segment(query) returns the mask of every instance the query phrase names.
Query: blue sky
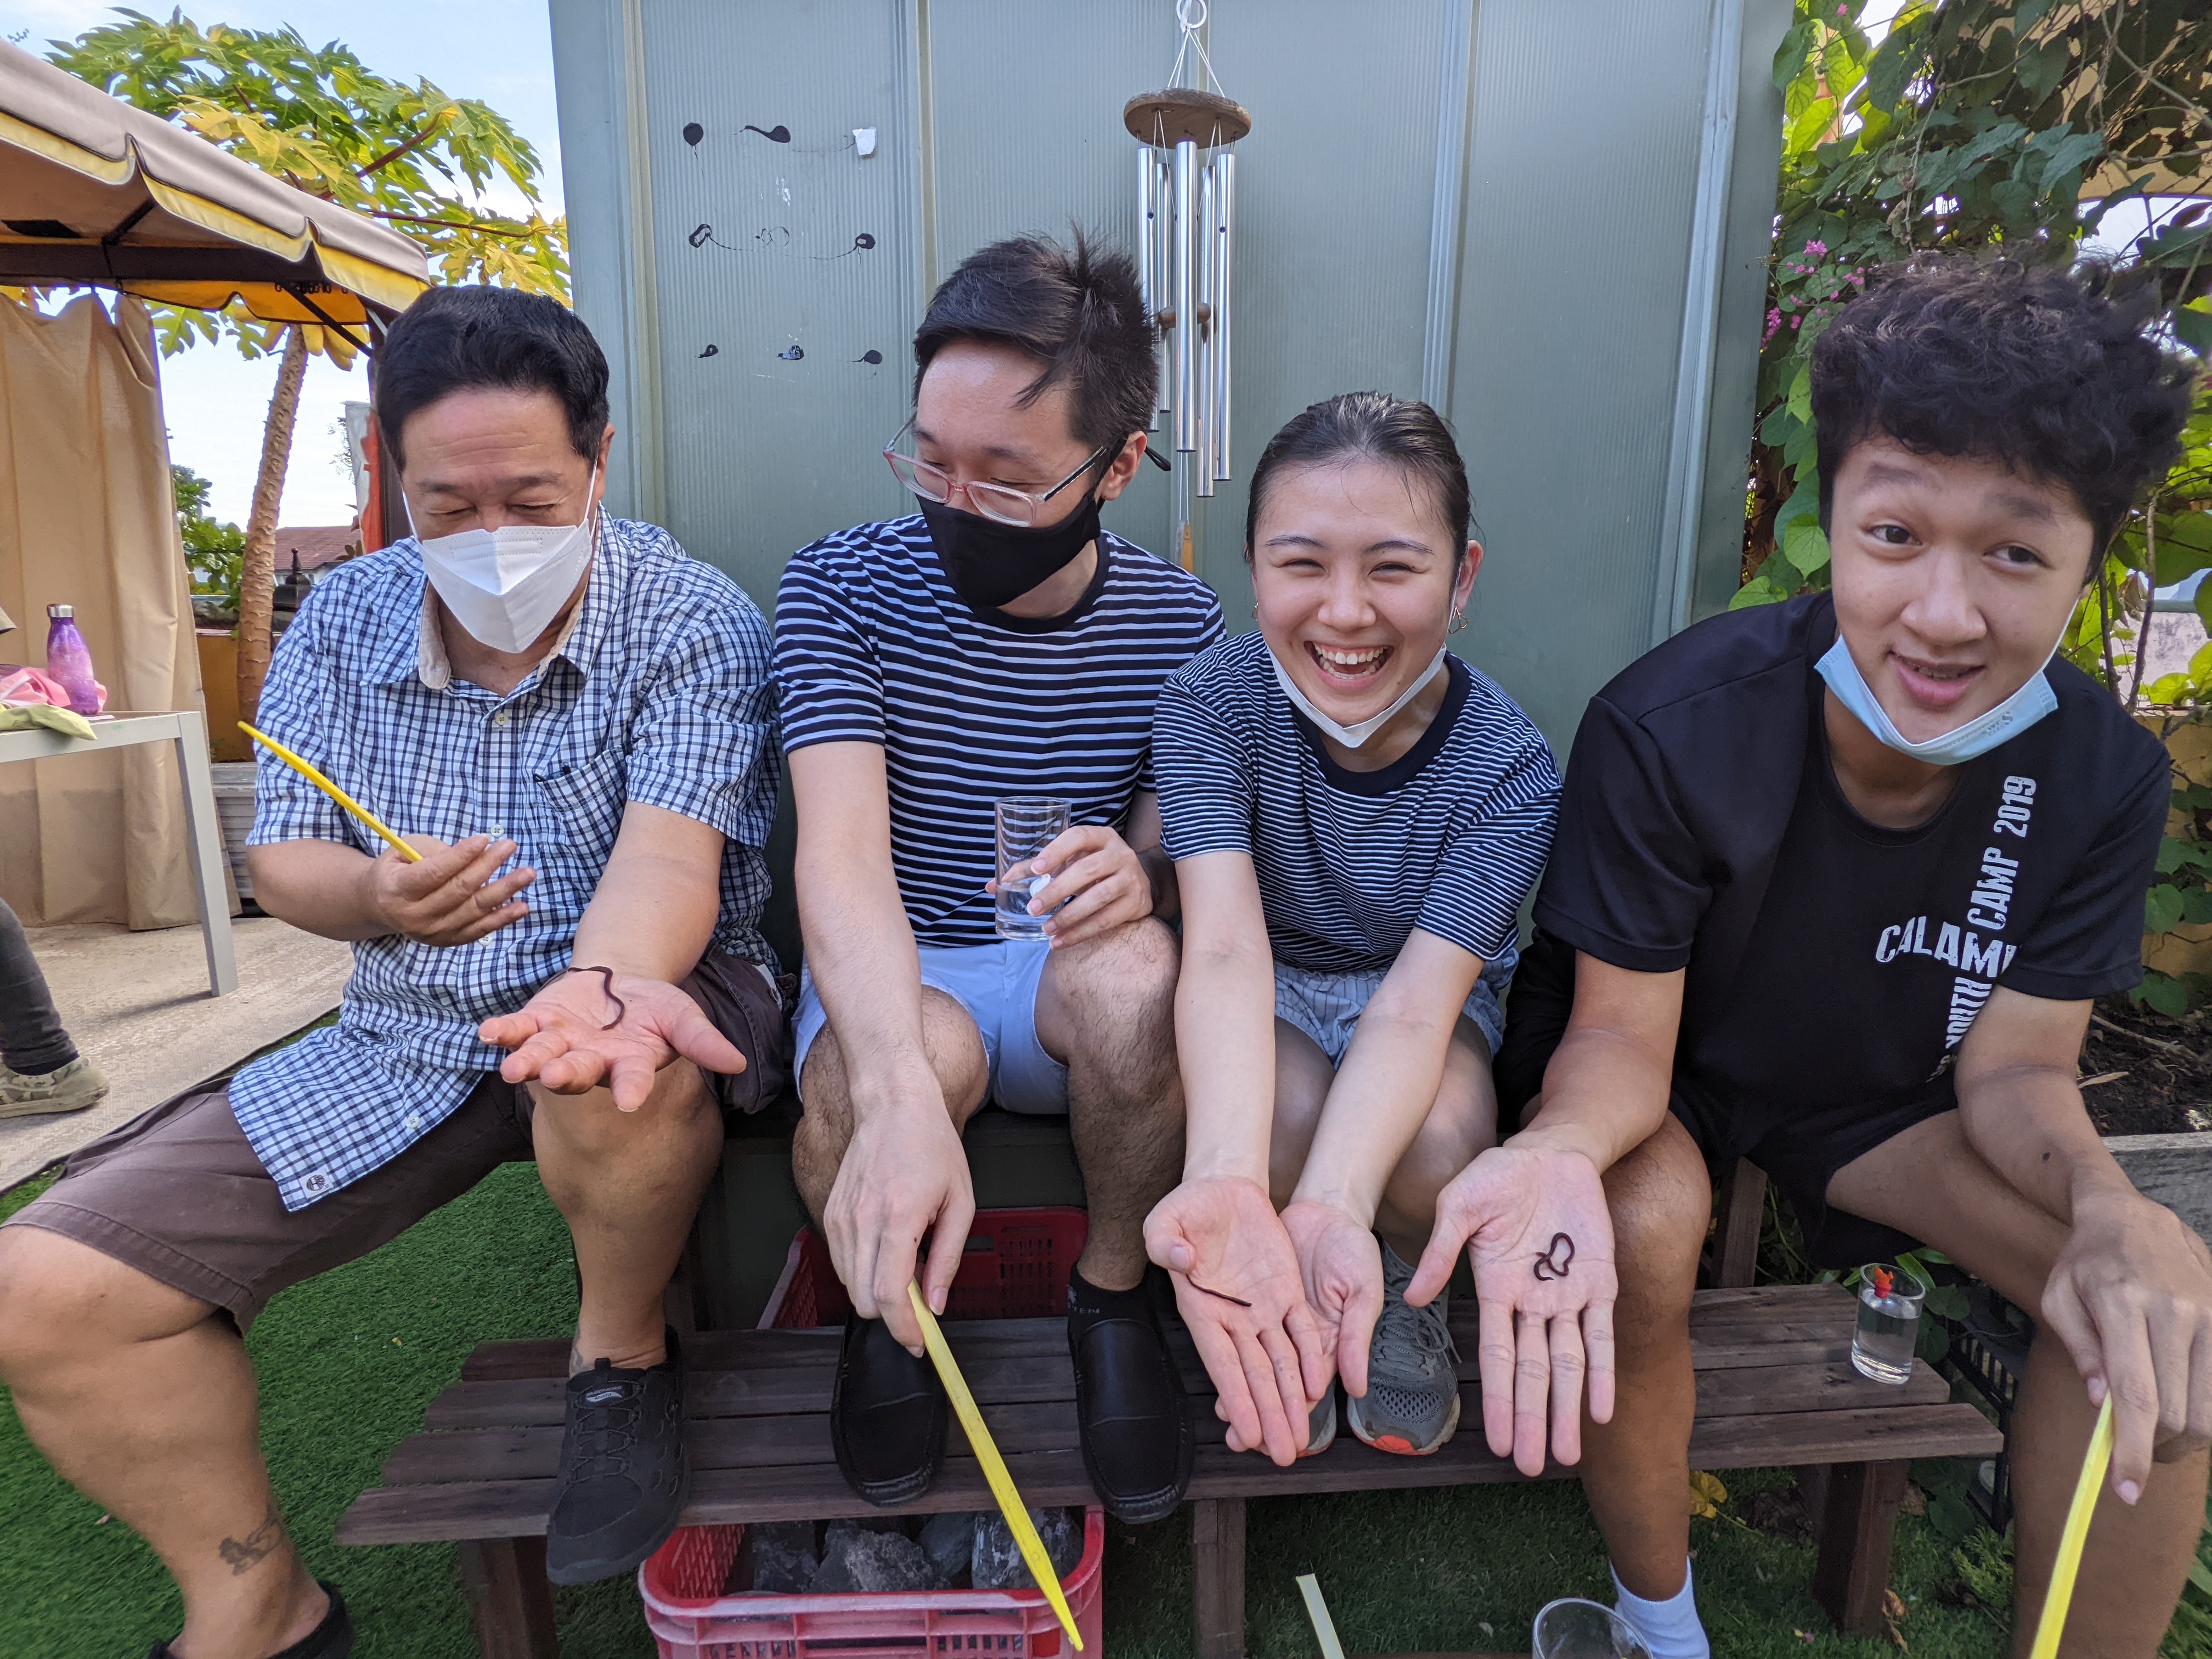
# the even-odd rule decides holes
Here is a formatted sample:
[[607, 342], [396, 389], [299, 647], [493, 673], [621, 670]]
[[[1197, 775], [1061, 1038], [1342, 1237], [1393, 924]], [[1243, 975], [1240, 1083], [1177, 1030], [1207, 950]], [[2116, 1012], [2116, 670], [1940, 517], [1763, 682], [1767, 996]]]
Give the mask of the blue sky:
[[[560, 209], [560, 160], [548, 14], [544, 0], [392, 0], [369, 6], [324, 0], [185, 0], [185, 15], [204, 27], [216, 21], [255, 29], [293, 26], [313, 43], [342, 40], [374, 71], [398, 79], [428, 78], [451, 94], [482, 99], [505, 114], [538, 151], [548, 174], [550, 212]], [[216, 515], [242, 523], [246, 515], [275, 368], [274, 360], [248, 362], [229, 345], [202, 345], [163, 362], [162, 375], [173, 459], [212, 479]], [[345, 400], [367, 398], [365, 376], [313, 359], [306, 383], [281, 517], [289, 525], [346, 524], [353, 516], [352, 483], [337, 464], [343, 446], [333, 429]], [[87, 0], [0, 0], [0, 34], [43, 56], [50, 39], [68, 38], [114, 17], [110, 7]], [[136, 10], [164, 16], [179, 0], [137, 0]], [[493, 193], [487, 203], [513, 211], [520, 198]]]

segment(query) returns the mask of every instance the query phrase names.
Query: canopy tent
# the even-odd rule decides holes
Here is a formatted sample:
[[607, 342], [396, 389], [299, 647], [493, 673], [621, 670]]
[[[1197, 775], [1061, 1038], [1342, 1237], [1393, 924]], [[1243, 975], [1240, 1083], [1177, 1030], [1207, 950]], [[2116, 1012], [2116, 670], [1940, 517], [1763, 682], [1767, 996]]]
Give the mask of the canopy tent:
[[374, 221], [294, 189], [191, 133], [115, 99], [29, 52], [0, 42], [0, 283], [84, 283], [118, 288], [155, 301], [217, 310], [236, 299], [264, 320], [351, 326], [389, 319], [430, 285], [426, 258], [417, 244]]

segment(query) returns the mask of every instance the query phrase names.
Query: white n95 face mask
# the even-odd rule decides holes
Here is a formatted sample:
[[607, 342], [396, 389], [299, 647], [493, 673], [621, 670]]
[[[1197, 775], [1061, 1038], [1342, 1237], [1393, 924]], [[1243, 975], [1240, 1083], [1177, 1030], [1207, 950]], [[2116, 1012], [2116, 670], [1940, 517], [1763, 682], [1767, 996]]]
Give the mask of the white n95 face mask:
[[1350, 726], [1340, 724], [1319, 709], [1296, 685], [1271, 649], [1267, 658], [1280, 688], [1292, 706], [1326, 734], [1345, 746], [1357, 750], [1444, 671], [1447, 652], [1441, 647], [1431, 665], [1404, 692], [1379, 714]]
[[[444, 537], [416, 538], [428, 579], [453, 617], [471, 637], [491, 648], [510, 653], [525, 652], [544, 632], [583, 575], [596, 544], [594, 510], [588, 508], [584, 521], [573, 526], [505, 525], [495, 530], [474, 529]], [[586, 499], [596, 484], [598, 464], [594, 462]]]

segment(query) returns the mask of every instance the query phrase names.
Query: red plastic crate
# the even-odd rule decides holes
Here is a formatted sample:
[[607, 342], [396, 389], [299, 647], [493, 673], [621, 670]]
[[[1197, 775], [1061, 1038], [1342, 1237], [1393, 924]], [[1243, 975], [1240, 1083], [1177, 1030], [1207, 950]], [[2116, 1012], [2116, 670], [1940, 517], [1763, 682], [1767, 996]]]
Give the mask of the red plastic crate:
[[[1068, 1278], [1087, 1241], [1087, 1212], [1079, 1207], [1050, 1207], [978, 1211], [949, 1297], [945, 1318], [963, 1320], [1054, 1316], [1066, 1312]], [[793, 1241], [781, 1276], [758, 1322], [758, 1328], [805, 1328], [843, 1323], [850, 1302], [833, 1269], [826, 1242], [811, 1227], [802, 1229]]]
[[[660, 1659], [912, 1659], [919, 1656], [990, 1656], [990, 1659], [1054, 1659], [1064, 1653], [1065, 1636], [1049, 1604], [1039, 1590], [963, 1590], [810, 1595], [724, 1594], [723, 1588], [744, 1535], [741, 1525], [681, 1528], [639, 1571], [639, 1588]], [[1069, 1275], [1087, 1240], [1087, 1212], [1077, 1207], [979, 1211], [948, 1299], [945, 1317], [958, 1320], [1054, 1316], [1065, 1311]], [[808, 1227], [794, 1237], [782, 1274], [758, 1323], [760, 1328], [791, 1329], [842, 1324], [851, 1306], [823, 1239]], [[1103, 1510], [1087, 1509], [1083, 1555], [1062, 1585], [1088, 1655], [1098, 1653], [1102, 1626]]]
[[[1057, 1618], [1041, 1590], [961, 1590], [808, 1595], [724, 1594], [722, 1589], [742, 1537], [743, 1527], [726, 1525], [681, 1528], [640, 1570], [641, 1597], [661, 1659], [917, 1659], [917, 1656], [988, 1655], [994, 1659], [1073, 1659]], [[1101, 1652], [1103, 1533], [1103, 1511], [1094, 1506], [1086, 1511], [1082, 1557], [1062, 1584], [1087, 1656]]]

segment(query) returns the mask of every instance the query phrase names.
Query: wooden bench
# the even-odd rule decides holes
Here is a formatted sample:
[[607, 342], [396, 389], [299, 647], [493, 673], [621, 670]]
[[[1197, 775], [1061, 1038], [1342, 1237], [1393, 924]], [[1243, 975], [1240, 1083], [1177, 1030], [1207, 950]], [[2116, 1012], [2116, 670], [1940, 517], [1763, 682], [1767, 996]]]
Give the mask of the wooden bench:
[[[1905, 1387], [1883, 1387], [1857, 1376], [1847, 1360], [1855, 1303], [1835, 1285], [1701, 1291], [1691, 1322], [1699, 1401], [1690, 1457], [1698, 1469], [1785, 1465], [1807, 1468], [1820, 1540], [1814, 1594], [1846, 1631], [1877, 1630], [1909, 1459], [1991, 1455], [2001, 1448], [1996, 1430], [1971, 1406], [1948, 1404], [1948, 1384], [1923, 1364]], [[337, 1528], [341, 1544], [456, 1541], [484, 1659], [551, 1659], [557, 1652], [542, 1543], [560, 1445], [565, 1341], [493, 1343], [476, 1351], [459, 1382], [431, 1403], [423, 1431], [403, 1443]], [[702, 1332], [690, 1339], [688, 1398], [695, 1476], [688, 1522], [749, 1522], [872, 1514], [846, 1486], [833, 1462], [826, 1415], [839, 1335], [832, 1329]], [[1485, 1447], [1473, 1364], [1475, 1308], [1470, 1297], [1455, 1302], [1451, 1317], [1462, 1358], [1462, 1431], [1440, 1452], [1424, 1460], [1379, 1455], [1345, 1433], [1329, 1452], [1285, 1470], [1224, 1447], [1206, 1376], [1177, 1331], [1200, 1442], [1191, 1491], [1198, 1648], [1202, 1659], [1236, 1659], [1243, 1653], [1244, 1501], [1254, 1497], [1504, 1482], [1523, 1478]], [[1024, 1495], [1038, 1506], [1091, 1501], [1079, 1453], [1064, 1322], [1050, 1319], [948, 1324], [946, 1331]], [[974, 1459], [958, 1455], [915, 1512], [988, 1508], [992, 1501]]]

